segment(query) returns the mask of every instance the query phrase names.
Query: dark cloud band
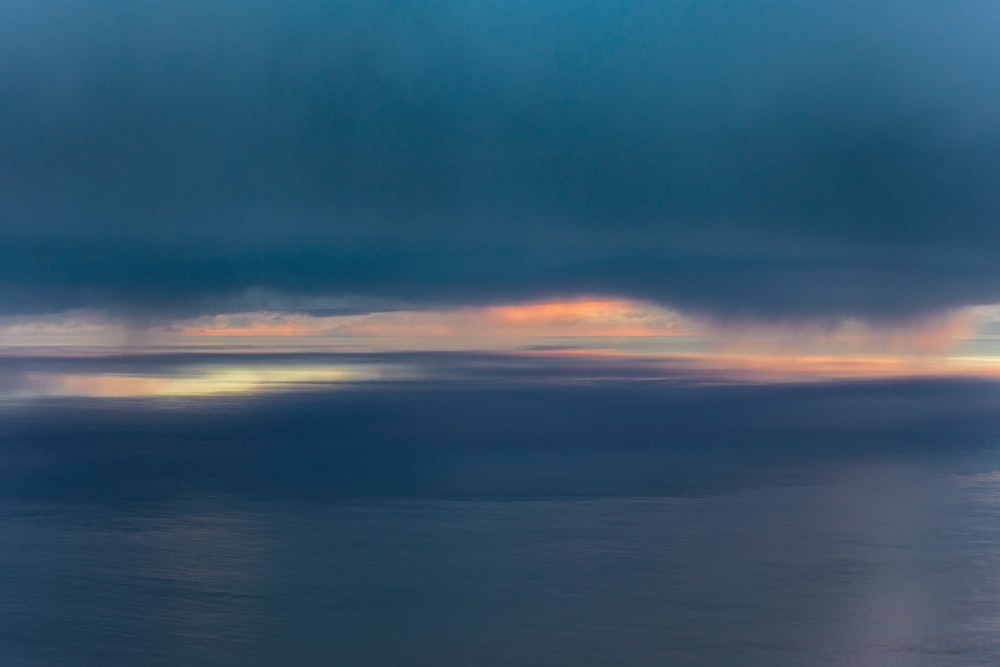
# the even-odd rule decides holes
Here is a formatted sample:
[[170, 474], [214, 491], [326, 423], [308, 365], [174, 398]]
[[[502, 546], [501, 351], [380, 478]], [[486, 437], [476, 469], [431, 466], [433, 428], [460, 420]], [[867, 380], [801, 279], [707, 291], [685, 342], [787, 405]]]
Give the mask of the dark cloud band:
[[0, 200], [4, 209], [0, 255], [0, 307], [8, 312], [41, 312], [88, 306], [129, 314], [175, 314], [236, 308], [248, 289], [286, 294], [291, 309], [300, 297], [319, 295], [434, 305], [591, 292], [643, 297], [714, 315], [765, 318], [860, 316], [889, 319], [1000, 299], [996, 187], [1000, 169], [1000, 96], [989, 79], [1000, 58], [989, 24], [1000, 12], [988, 3], [917, 9], [906, 3], [732, 3], [382, 2], [149, 2], [101, 5], [63, 0], [0, 4]]

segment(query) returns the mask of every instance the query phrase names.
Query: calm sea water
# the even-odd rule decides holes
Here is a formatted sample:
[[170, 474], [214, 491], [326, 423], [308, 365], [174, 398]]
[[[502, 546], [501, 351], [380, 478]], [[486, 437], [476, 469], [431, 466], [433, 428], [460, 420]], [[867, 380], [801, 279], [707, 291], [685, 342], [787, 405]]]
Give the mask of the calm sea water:
[[1000, 449], [989, 401], [969, 407], [987, 388], [943, 385], [762, 389], [598, 389], [365, 392], [222, 401], [155, 402], [56, 400], [6, 405], [0, 437], [0, 663], [7, 666], [188, 665], [684, 665], [963, 666], [995, 664], [1000, 653], [1000, 471]]
[[153, 506], [106, 507], [74, 504], [4, 503], [0, 517], [0, 663], [7, 665], [778, 665], [987, 665], [1000, 656], [1000, 479], [989, 476], [936, 477], [904, 465], [875, 465], [834, 469], [808, 485], [758, 488], [706, 497], [332, 502], [258, 502], [229, 498], [204, 498]]

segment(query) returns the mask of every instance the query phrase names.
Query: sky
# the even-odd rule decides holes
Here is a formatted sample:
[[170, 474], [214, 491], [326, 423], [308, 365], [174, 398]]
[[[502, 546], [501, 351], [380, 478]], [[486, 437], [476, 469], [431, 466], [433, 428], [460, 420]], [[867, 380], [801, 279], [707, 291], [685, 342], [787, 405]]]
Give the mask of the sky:
[[450, 1], [185, 0], [90, 3], [79, 0], [0, 1], [0, 343], [8, 348], [51, 344], [259, 346], [266, 349], [576, 349], [651, 355], [715, 354], [714, 360], [793, 353], [804, 360], [842, 356], [918, 360], [922, 372], [955, 371], [970, 355], [992, 364], [991, 338], [1000, 330], [1000, 225], [996, 224], [1000, 167], [999, 6], [990, 2], [729, 2], [712, 0]]

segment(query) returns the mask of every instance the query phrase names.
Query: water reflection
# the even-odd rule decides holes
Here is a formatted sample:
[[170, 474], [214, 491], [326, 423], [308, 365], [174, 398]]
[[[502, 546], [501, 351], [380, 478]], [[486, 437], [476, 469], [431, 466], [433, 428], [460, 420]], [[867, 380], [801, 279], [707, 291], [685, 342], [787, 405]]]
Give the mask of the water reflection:
[[87, 397], [104, 398], [127, 397], [192, 397], [231, 394], [245, 394], [300, 389], [305, 385], [323, 384], [327, 386], [392, 378], [397, 379], [408, 376], [404, 370], [381, 365], [351, 364], [321, 364], [306, 366], [294, 362], [286, 365], [265, 365], [254, 363], [243, 365], [220, 365], [214, 363], [168, 370], [159, 374], [147, 372], [117, 373], [98, 372], [86, 373], [31, 372], [22, 374], [8, 384], [6, 395], [20, 398], [43, 397]]
[[814, 357], [692, 353], [684, 354], [623, 353], [606, 350], [556, 346], [499, 353], [381, 352], [293, 352], [182, 350], [150, 350], [111, 355], [88, 349], [50, 351], [43, 355], [21, 354], [0, 357], [0, 400], [57, 397], [123, 398], [128, 397], [188, 397], [272, 393], [311, 388], [335, 389], [351, 384], [392, 381], [471, 382], [482, 386], [519, 381], [559, 383], [657, 381], [675, 383], [781, 384], [865, 379], [875, 381], [947, 377], [996, 378], [996, 368], [988, 365], [961, 367], [929, 360], [918, 361], [884, 357]]

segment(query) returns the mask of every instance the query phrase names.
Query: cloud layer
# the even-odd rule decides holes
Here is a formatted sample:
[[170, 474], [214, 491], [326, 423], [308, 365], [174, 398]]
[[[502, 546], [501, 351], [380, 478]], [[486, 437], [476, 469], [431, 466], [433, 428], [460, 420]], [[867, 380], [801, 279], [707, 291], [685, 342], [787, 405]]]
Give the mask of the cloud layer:
[[1000, 9], [988, 2], [918, 7], [894, 0], [873, 3], [685, 2], [468, 2], [158, 1], [100, 5], [73, 0], [0, 3], [0, 206], [0, 310], [24, 314], [92, 307], [132, 316], [175, 316], [243, 309], [356, 310], [457, 305], [587, 294], [648, 299], [720, 318], [827, 319], [853, 315], [888, 321], [966, 305], [1000, 301], [1000, 228], [995, 222], [1000, 172], [1000, 91], [991, 78], [1000, 63], [994, 32]]

